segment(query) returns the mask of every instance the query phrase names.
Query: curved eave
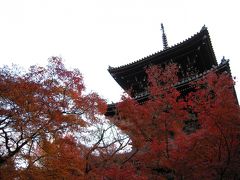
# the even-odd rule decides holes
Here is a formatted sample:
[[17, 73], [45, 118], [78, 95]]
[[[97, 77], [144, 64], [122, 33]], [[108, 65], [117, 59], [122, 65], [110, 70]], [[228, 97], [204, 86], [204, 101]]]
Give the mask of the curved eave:
[[164, 50], [160, 51], [148, 56], [141, 59], [128, 64], [117, 67], [111, 67], [109, 66], [108, 70], [111, 75], [114, 76], [120, 73], [126, 72], [131, 69], [134, 68], [144, 66], [147, 64], [145, 63], [149, 63], [157, 57], [160, 59], [164, 59], [164, 57], [169, 55], [170, 54], [175, 54], [179, 51], [181, 51], [186, 48], [191, 47], [193, 43], [194, 44], [203, 40], [204, 37], [209, 47], [210, 53], [215, 62], [213, 63], [217, 65], [217, 64], [214, 52], [212, 46], [209, 34], [207, 28], [206, 28], [189, 38]]
[[[199, 74], [195, 75], [191, 77], [186, 78], [179, 82], [174, 85], [173, 86], [178, 89], [183, 88], [182, 91], [187, 90], [182, 87], [186, 87], [190, 82], [192, 82], [196, 81], [200, 79], [204, 76], [208, 74], [208, 73], [212, 71], [217, 73], [221, 73], [226, 72], [230, 74], [231, 76], [231, 73], [229, 65], [229, 61], [227, 60], [222, 62], [217, 66], [212, 67], [211, 69]], [[108, 104], [107, 112], [105, 113], [105, 117], [106, 116], [110, 117], [115, 115], [116, 113], [116, 107], [117, 103], [112, 103], [114, 104]], [[134, 98], [137, 102], [141, 102], [140, 103], [145, 101], [148, 100], [149, 94], [147, 93], [145, 93], [141, 96], [137, 96], [139, 97]], [[238, 103], [238, 102], [235, 90], [234, 88], [234, 92], [236, 97], [237, 105]]]

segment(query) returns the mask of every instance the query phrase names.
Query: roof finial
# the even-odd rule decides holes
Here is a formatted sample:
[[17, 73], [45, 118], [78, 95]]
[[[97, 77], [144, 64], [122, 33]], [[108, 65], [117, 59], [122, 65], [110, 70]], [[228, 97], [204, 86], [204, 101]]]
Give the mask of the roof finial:
[[166, 35], [164, 29], [163, 23], [161, 23], [162, 37], [163, 44], [163, 48], [166, 49], [168, 48], [168, 44]]
[[201, 29], [201, 31], [203, 31], [207, 29], [207, 27], [205, 25], [205, 23]]

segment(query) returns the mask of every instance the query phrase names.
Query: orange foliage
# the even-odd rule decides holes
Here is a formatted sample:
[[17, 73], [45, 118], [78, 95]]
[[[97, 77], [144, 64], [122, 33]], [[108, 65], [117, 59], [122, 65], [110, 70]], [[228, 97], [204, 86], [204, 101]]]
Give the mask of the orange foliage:
[[[4, 166], [9, 161], [16, 159], [20, 159], [26, 162], [25, 166], [30, 166], [32, 162], [37, 162], [31, 158], [35, 155], [37, 146], [47, 139], [57, 141], [54, 139], [67, 133], [73, 134], [76, 132], [81, 133], [82, 127], [86, 126], [91, 122], [99, 122], [99, 116], [106, 111], [106, 102], [95, 93], [84, 94], [84, 87], [82, 75], [77, 69], [71, 70], [67, 70], [64, 66], [61, 59], [57, 57], [53, 57], [49, 59], [49, 63], [46, 68], [37, 66], [32, 66], [27, 73], [19, 72], [17, 69], [5, 67], [0, 69], [0, 168]], [[68, 155], [72, 158], [78, 153], [73, 153]], [[67, 151], [71, 149], [65, 149]]]

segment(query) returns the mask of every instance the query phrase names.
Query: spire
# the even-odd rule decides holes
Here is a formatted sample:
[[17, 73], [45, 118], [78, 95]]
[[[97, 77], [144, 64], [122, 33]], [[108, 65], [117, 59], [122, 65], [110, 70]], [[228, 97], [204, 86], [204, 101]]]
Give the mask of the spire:
[[207, 27], [205, 25], [205, 23], [201, 29], [201, 31], [203, 31], [207, 29]]
[[162, 37], [163, 44], [163, 48], [166, 49], [168, 48], [168, 44], [166, 35], [164, 29], [163, 23], [161, 23]]

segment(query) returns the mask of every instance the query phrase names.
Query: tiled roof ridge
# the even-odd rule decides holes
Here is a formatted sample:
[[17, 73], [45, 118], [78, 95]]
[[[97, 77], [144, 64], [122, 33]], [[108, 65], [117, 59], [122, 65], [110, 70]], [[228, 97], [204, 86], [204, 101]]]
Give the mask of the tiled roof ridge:
[[[189, 41], [195, 37], [196, 37], [200, 34], [204, 32], [202, 31], [207, 31], [207, 34], [209, 34], [207, 28], [205, 27], [203, 28], [198, 32], [186, 39], [171, 46], [166, 49], [161, 50], [151, 54], [142, 58], [126, 64], [124, 65], [119, 66], [115, 67], [113, 67], [109, 66], [108, 70], [116, 70], [127, 67], [127, 66], [132, 65], [136, 63], [138, 63], [147, 59], [151, 57], [153, 57], [158, 54], [169, 51], [169, 50], [173, 49], [182, 44], [187, 42], [188, 41]], [[211, 43], [211, 40], [210, 41]]]

